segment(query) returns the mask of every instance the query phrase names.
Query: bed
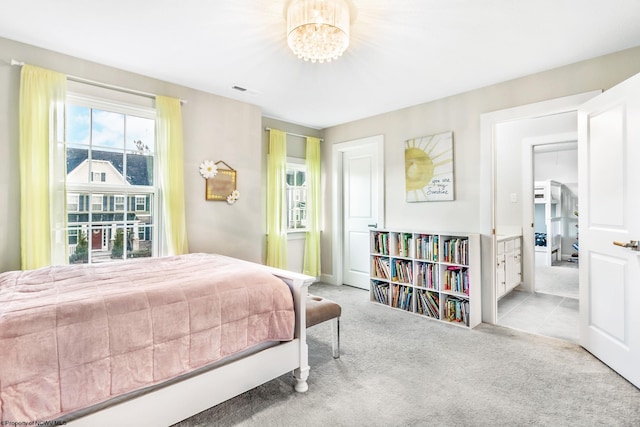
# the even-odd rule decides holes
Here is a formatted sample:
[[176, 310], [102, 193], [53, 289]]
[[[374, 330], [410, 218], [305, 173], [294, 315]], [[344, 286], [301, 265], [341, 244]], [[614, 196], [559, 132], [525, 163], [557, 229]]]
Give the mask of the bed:
[[562, 235], [558, 234], [553, 234], [549, 236], [545, 233], [541, 233], [535, 232], [535, 257], [536, 265], [543, 266], [550, 266], [554, 264], [552, 263], [561, 259], [560, 255]]
[[536, 181], [534, 188], [534, 216], [535, 248], [535, 263], [539, 266], [551, 266], [553, 262], [561, 259], [562, 247], [562, 186], [559, 182], [551, 181]]
[[304, 392], [309, 371], [305, 324], [305, 295], [313, 278], [219, 255], [191, 254], [174, 257], [152, 258], [102, 264], [62, 266], [0, 274], [0, 420], [12, 422], [55, 421], [79, 426], [136, 425], [170, 425], [290, 371], [294, 371], [296, 391]]

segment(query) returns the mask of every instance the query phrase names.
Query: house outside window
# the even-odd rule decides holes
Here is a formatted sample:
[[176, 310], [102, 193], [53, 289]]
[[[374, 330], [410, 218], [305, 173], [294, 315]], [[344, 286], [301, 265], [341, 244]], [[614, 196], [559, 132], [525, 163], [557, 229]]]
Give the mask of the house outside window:
[[68, 94], [66, 108], [67, 200], [68, 244], [71, 263], [85, 263], [110, 262], [129, 258], [155, 256], [158, 244], [154, 238], [156, 227], [157, 210], [155, 172], [155, 109], [122, 104], [82, 95]]
[[306, 167], [303, 159], [294, 159], [290, 158], [287, 162], [286, 181], [287, 228], [289, 232], [295, 232], [306, 231], [307, 225], [307, 203], [306, 174]]

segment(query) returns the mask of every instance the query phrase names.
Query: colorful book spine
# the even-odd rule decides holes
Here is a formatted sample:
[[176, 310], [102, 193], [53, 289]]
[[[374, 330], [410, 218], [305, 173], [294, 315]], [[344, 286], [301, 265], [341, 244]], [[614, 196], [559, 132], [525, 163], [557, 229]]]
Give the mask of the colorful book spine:
[[456, 298], [448, 298], [445, 303], [444, 310], [445, 310], [444, 315], [447, 321], [452, 322], [463, 323], [468, 326], [469, 322], [469, 301]]
[[381, 257], [373, 256], [373, 271], [375, 272], [375, 276], [379, 278], [386, 279], [390, 279], [391, 275], [390, 265], [389, 264], [389, 260], [385, 258]]
[[371, 282], [373, 286], [374, 296], [375, 300], [381, 304], [388, 305], [389, 301], [388, 296], [389, 284], [382, 282], [376, 281]]

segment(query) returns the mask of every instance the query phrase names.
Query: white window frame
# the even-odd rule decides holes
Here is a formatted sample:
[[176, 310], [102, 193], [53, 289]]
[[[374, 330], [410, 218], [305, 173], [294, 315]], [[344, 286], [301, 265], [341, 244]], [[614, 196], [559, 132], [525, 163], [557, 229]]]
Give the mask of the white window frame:
[[[298, 228], [291, 227], [292, 222], [292, 215], [295, 211], [296, 208], [292, 206], [292, 202], [289, 198], [296, 189], [297, 188], [290, 188], [286, 181], [284, 190], [285, 194], [284, 201], [285, 204], [284, 215], [286, 215], [285, 221], [287, 226], [287, 233], [304, 233], [308, 231], [308, 227], [296, 227]], [[304, 172], [305, 176], [305, 184], [307, 180], [307, 170], [305, 160], [306, 159], [287, 157], [286, 171], [287, 175], [291, 171], [300, 172]], [[307, 194], [307, 189], [305, 185], [297, 190], [304, 194], [305, 214], [308, 213]]]
[[105, 182], [106, 180], [106, 172], [92, 171], [91, 174], [91, 182], [94, 183], [98, 183]]
[[76, 246], [78, 241], [80, 230], [82, 229], [74, 227], [68, 230], [68, 237], [70, 237], [75, 236], [76, 240]]
[[[67, 212], [70, 212], [75, 213], [80, 212], [80, 194], [76, 193], [67, 193], [66, 198], [67, 196]], [[71, 209], [72, 204], [76, 206], [75, 209]], [[74, 201], [72, 200], [75, 199]]]
[[[102, 224], [93, 222], [93, 213], [98, 211], [93, 210], [93, 197], [98, 195], [95, 191], [99, 188], [101, 198], [104, 194], [125, 195], [125, 223], [126, 221], [126, 212], [130, 210], [126, 200], [130, 197], [140, 196], [145, 198], [144, 206], [146, 211], [150, 213], [153, 219], [152, 225], [146, 225], [146, 228], [151, 228], [153, 237], [151, 244], [152, 257], [159, 256], [160, 229], [159, 225], [160, 219], [157, 176], [157, 157], [154, 151], [153, 172], [154, 182], [152, 186], [131, 185], [127, 184], [117, 185], [100, 182], [97, 188], [97, 182], [81, 183], [67, 183], [66, 192], [85, 194], [89, 195], [89, 205], [84, 212], [88, 212], [90, 222], [86, 223], [86, 230], [102, 226]], [[156, 112], [154, 108], [126, 104], [88, 95], [68, 91], [66, 103], [98, 110], [113, 112], [156, 120]], [[147, 207], [146, 196], [151, 196], [151, 205]], [[89, 247], [91, 248], [91, 235], [87, 236]], [[114, 221], [119, 227], [123, 226], [122, 221]], [[91, 249], [89, 255], [89, 262], [91, 262]], [[102, 198], [101, 199], [101, 212], [105, 212], [102, 208]]]
[[[90, 198], [91, 202], [91, 205], [90, 210], [93, 212], [103, 212], [104, 194], [98, 193], [92, 193]], [[99, 205], [99, 209], [95, 207]], [[98, 200], [99, 198], [99, 203], [95, 200]]]
[[[147, 206], [146, 195], [135, 195], [134, 198], [134, 211], [137, 212], [144, 212], [147, 210]], [[138, 207], [142, 207], [141, 209]], [[141, 200], [141, 202], [138, 201]]]
[[[114, 211], [117, 212], [124, 212], [126, 209], [126, 203], [127, 197], [123, 194], [115, 194], [113, 195], [114, 201]], [[121, 202], [118, 201], [119, 197], [121, 200]]]

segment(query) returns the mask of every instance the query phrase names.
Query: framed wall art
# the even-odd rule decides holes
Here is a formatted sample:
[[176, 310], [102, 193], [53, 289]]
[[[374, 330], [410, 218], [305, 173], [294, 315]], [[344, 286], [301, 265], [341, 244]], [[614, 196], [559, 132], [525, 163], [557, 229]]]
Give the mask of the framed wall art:
[[[206, 178], [206, 201], [225, 201], [229, 202], [228, 197], [237, 193], [236, 189], [237, 181], [237, 172], [223, 161], [219, 161], [215, 163], [216, 167], [216, 172], [212, 177]], [[227, 167], [225, 169], [219, 167], [220, 163]]]
[[453, 132], [447, 132], [438, 134], [406, 140], [405, 145], [405, 167], [406, 201], [411, 202], [444, 201], [454, 200], [453, 140]]

